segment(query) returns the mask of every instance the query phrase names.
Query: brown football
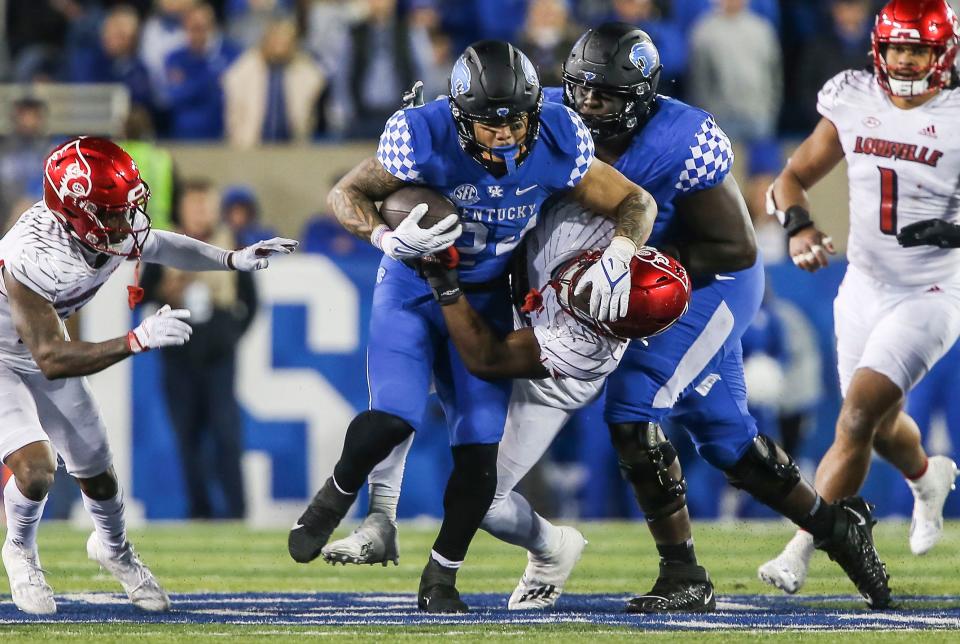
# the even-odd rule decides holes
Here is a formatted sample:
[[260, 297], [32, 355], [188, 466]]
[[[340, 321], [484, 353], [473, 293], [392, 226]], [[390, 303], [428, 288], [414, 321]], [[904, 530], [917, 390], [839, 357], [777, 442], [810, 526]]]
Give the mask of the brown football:
[[422, 202], [428, 204], [428, 210], [419, 223], [420, 228], [427, 229], [431, 227], [447, 216], [458, 212], [456, 207], [452, 201], [442, 194], [430, 188], [417, 186], [409, 186], [400, 189], [388, 196], [383, 202], [380, 208], [380, 216], [391, 229], [395, 229], [408, 215], [411, 209]]

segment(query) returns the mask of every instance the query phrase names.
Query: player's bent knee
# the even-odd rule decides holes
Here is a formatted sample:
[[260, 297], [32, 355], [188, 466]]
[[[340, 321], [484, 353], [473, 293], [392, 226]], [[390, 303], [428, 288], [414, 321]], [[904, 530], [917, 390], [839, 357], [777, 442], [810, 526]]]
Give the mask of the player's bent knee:
[[766, 435], [760, 434], [754, 438], [751, 445], [739, 461], [724, 472], [730, 484], [749, 493], [767, 504], [784, 498], [794, 489], [801, 480], [799, 468], [790, 456]]
[[10, 469], [21, 492], [30, 499], [39, 500], [45, 496], [53, 484], [56, 468], [56, 458], [48, 441], [39, 441], [27, 445], [10, 454], [5, 461], [5, 465]]
[[78, 478], [77, 481], [84, 495], [91, 499], [100, 501], [110, 499], [117, 495], [119, 491], [119, 482], [112, 467], [106, 471], [95, 476], [81, 479]]
[[865, 445], [872, 443], [880, 420], [859, 407], [845, 405], [841, 410], [837, 423], [837, 439], [845, 441]]
[[672, 515], [685, 507], [686, 485], [675, 449], [655, 423], [624, 423], [610, 425], [611, 439], [617, 451], [620, 470], [623, 478], [631, 484], [638, 502], [648, 521], [656, 521]]

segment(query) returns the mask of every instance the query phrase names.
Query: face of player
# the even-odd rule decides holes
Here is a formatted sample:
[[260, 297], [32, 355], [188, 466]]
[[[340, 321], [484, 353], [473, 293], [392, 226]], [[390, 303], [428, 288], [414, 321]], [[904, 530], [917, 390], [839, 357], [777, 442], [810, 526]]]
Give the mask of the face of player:
[[574, 99], [577, 112], [584, 116], [604, 116], [618, 113], [623, 110], [626, 102], [623, 97], [595, 89], [578, 86], [574, 86]]
[[110, 210], [98, 217], [103, 226], [108, 230], [107, 236], [110, 244], [115, 246], [121, 244], [132, 233], [132, 223], [133, 213], [129, 210]]
[[898, 80], [919, 80], [925, 77], [929, 71], [934, 61], [934, 50], [931, 46], [902, 43], [894, 43], [887, 46], [885, 57], [888, 72], [891, 77]]
[[[528, 117], [525, 113], [519, 118], [509, 123], [501, 125], [490, 125], [477, 123], [473, 124], [475, 137], [478, 143], [487, 147], [506, 147], [518, 144], [525, 140], [528, 128]], [[501, 161], [501, 157], [485, 152], [483, 156], [489, 160]]]

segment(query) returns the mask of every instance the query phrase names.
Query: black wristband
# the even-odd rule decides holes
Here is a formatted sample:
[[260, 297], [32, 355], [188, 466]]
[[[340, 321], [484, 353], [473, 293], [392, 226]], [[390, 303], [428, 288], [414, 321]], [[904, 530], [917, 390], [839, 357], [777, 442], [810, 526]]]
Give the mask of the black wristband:
[[462, 294], [462, 290], [459, 284], [447, 284], [442, 287], [434, 286], [431, 284], [435, 300], [442, 306], [450, 305], [456, 303], [460, 298]]
[[800, 205], [789, 206], [784, 213], [785, 217], [784, 228], [786, 230], [788, 237], [792, 237], [803, 229], [813, 226], [813, 222], [808, 211]]

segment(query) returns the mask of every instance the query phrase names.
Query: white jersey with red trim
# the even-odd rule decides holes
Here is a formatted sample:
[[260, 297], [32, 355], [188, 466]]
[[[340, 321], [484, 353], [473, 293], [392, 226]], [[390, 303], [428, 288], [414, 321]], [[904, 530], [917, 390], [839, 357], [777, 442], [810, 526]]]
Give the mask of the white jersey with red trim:
[[[52, 212], [40, 201], [24, 212], [13, 226], [0, 240], [0, 258], [6, 271], [19, 282], [51, 303], [61, 319], [66, 319], [91, 300], [125, 258], [120, 256], [96, 254], [83, 250], [58, 221]], [[13, 322], [5, 284], [0, 279], [0, 362], [15, 369], [29, 371], [39, 370], [29, 350], [20, 339]], [[121, 250], [129, 251], [134, 239], [128, 237]], [[93, 267], [89, 262], [100, 263]]]
[[555, 270], [584, 251], [608, 247], [615, 228], [610, 220], [593, 214], [574, 201], [562, 199], [541, 213], [541, 221], [525, 238], [522, 268], [527, 274], [514, 273], [521, 285], [541, 289], [543, 298], [542, 308], [528, 314], [516, 312], [515, 323], [516, 328], [532, 327], [539, 343], [541, 362], [554, 377], [530, 381], [531, 392], [543, 403], [560, 408], [573, 409], [583, 406], [598, 394], [606, 377], [617, 367], [628, 342], [599, 334], [579, 322], [560, 308], [554, 288], [542, 288], [550, 281]]
[[926, 219], [937, 218], [960, 224], [960, 89], [944, 89], [923, 105], [907, 110], [896, 108], [870, 72], [849, 70], [839, 74], [825, 84], [818, 97], [818, 111], [836, 126], [846, 158], [849, 183], [850, 232], [847, 252], [850, 263], [875, 280], [896, 286], [921, 286], [960, 282], [960, 251], [927, 246], [904, 248], [898, 244], [895, 234], [909, 224]]

